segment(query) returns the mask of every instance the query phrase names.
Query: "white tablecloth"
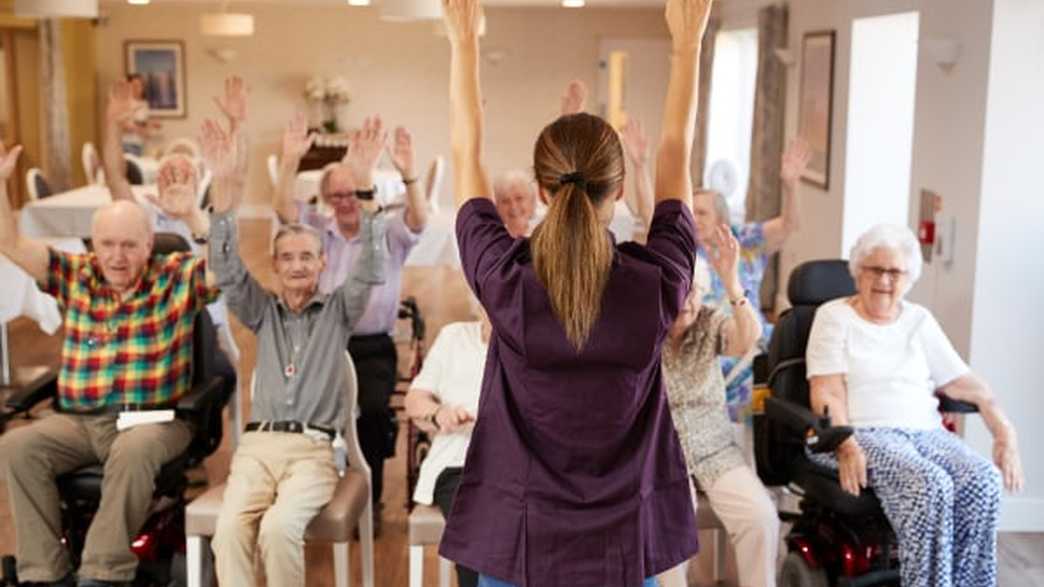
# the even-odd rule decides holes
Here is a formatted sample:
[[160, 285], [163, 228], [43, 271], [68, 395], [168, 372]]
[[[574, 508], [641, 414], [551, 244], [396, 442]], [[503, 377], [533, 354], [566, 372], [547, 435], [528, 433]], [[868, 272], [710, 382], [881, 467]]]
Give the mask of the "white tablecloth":
[[[90, 238], [92, 215], [101, 206], [113, 202], [109, 190], [103, 185], [89, 185], [30, 202], [22, 209], [19, 220], [20, 233], [28, 237], [69, 237]], [[156, 194], [156, 186], [130, 186], [138, 202], [146, 202], [145, 194]]]
[[[32, 277], [4, 256], [0, 255], [0, 283], [4, 283], [4, 295], [0, 297], [0, 323], [5, 323], [19, 316], [26, 316], [37, 322], [42, 330], [52, 335], [61, 324], [61, 317], [54, 298], [40, 291]], [[73, 253], [82, 253], [86, 249], [80, 239], [42, 239], [46, 244], [63, 251]]]

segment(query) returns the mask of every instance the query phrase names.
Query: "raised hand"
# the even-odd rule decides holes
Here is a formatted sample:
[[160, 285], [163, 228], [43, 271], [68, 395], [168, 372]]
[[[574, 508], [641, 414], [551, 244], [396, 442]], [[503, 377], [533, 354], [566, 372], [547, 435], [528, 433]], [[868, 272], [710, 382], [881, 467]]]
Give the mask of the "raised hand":
[[672, 43], [675, 50], [695, 50], [699, 48], [706, 28], [713, 0], [667, 0], [665, 17], [672, 39]]
[[0, 142], [0, 182], [6, 182], [14, 172], [19, 157], [23, 149], [20, 144], [8, 149]]
[[224, 95], [221, 97], [213, 97], [215, 103], [228, 119], [231, 127], [234, 131], [247, 119], [247, 96], [248, 90], [242, 79], [237, 76], [231, 76], [225, 79], [224, 88]]
[[712, 249], [709, 259], [710, 264], [721, 280], [728, 287], [739, 286], [738, 268], [740, 245], [727, 224], [720, 224], [713, 231], [708, 242]]
[[168, 217], [181, 220], [186, 220], [196, 211], [198, 180], [197, 172], [191, 161], [184, 157], [175, 157], [166, 162], [160, 169], [157, 179], [159, 196], [148, 194], [147, 198]]
[[216, 178], [226, 178], [234, 175], [238, 167], [237, 163], [238, 155], [237, 142], [231, 134], [226, 132], [217, 122], [211, 119], [206, 119], [203, 124], [199, 140], [204, 161]]
[[443, 10], [443, 18], [446, 28], [448, 37], [451, 43], [473, 42], [477, 41], [481, 17], [481, 8], [479, 0], [442, 0]]
[[628, 118], [627, 122], [623, 126], [620, 133], [625, 150], [632, 162], [639, 166], [643, 166], [647, 163], [649, 154], [649, 143], [648, 138], [637, 119], [633, 118]]
[[394, 133], [393, 140], [388, 146], [388, 152], [393, 164], [404, 179], [415, 179], [414, 170], [414, 154], [412, 134], [405, 127], [397, 127]]
[[312, 146], [316, 138], [316, 133], [309, 133], [306, 120], [303, 113], [298, 112], [290, 121], [283, 133], [281, 159], [283, 161], [290, 161], [299, 162]]
[[812, 157], [812, 151], [810, 145], [804, 140], [800, 138], [795, 138], [790, 142], [781, 159], [780, 179], [790, 187], [794, 187], [806, 170], [809, 163]]
[[109, 125], [122, 126], [133, 119], [137, 110], [140, 106], [133, 96], [132, 83], [125, 81], [117, 81], [111, 85], [106, 112], [106, 120]]
[[567, 86], [561, 99], [561, 114], [566, 115], [579, 113], [585, 111], [586, 102], [588, 91], [584, 83], [579, 80], [572, 80]]
[[350, 169], [357, 185], [357, 189], [364, 189], [373, 185], [373, 172], [387, 143], [387, 132], [379, 115], [375, 115], [365, 120], [362, 128], [353, 132], [351, 136], [349, 149], [343, 161]]

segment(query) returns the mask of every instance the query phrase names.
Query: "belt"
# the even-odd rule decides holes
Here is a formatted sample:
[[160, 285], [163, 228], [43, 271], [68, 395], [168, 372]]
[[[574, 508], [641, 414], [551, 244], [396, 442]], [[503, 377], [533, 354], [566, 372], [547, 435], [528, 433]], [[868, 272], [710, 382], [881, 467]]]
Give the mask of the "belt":
[[254, 432], [252, 431], [267, 432], [306, 433], [311, 431], [315, 431], [327, 436], [330, 440], [334, 439], [336, 435], [336, 431], [330, 428], [306, 424], [296, 421], [261, 421], [248, 423], [245, 428], [245, 432]]
[[90, 416], [112, 414], [114, 415], [125, 412], [134, 412], [176, 409], [176, 403], [172, 402], [162, 404], [117, 403], [86, 410], [57, 410], [63, 413], [75, 415]]

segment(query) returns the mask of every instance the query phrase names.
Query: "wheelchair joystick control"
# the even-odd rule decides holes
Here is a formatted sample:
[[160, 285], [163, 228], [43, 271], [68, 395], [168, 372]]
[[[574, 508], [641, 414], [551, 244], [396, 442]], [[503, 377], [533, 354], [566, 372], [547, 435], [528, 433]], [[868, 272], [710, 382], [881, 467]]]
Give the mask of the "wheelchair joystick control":
[[833, 426], [829, 413], [829, 407], [825, 405], [823, 416], [811, 427], [806, 432], [806, 444], [811, 451], [817, 453], [826, 453], [835, 451], [837, 447], [850, 437], [854, 431], [851, 426]]

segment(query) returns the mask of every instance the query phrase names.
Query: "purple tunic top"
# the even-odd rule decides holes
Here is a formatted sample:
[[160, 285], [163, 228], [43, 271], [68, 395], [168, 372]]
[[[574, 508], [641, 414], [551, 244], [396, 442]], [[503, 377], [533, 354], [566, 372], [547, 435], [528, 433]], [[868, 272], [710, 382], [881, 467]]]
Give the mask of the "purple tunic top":
[[440, 547], [441, 555], [490, 576], [525, 587], [631, 587], [688, 559], [697, 549], [697, 534], [683, 455], [671, 418], [661, 376], [661, 345], [690, 287], [696, 244], [692, 213], [678, 201], [661, 202], [656, 208], [646, 247], [630, 242], [617, 245], [613, 268], [604, 294], [602, 312], [584, 349], [578, 354], [551, 310], [548, 294], [533, 270], [528, 239], [511, 239], [490, 200], [474, 198], [460, 209], [456, 228], [465, 276], [490, 317], [493, 328], [483, 380], [479, 411], [463, 475]]

